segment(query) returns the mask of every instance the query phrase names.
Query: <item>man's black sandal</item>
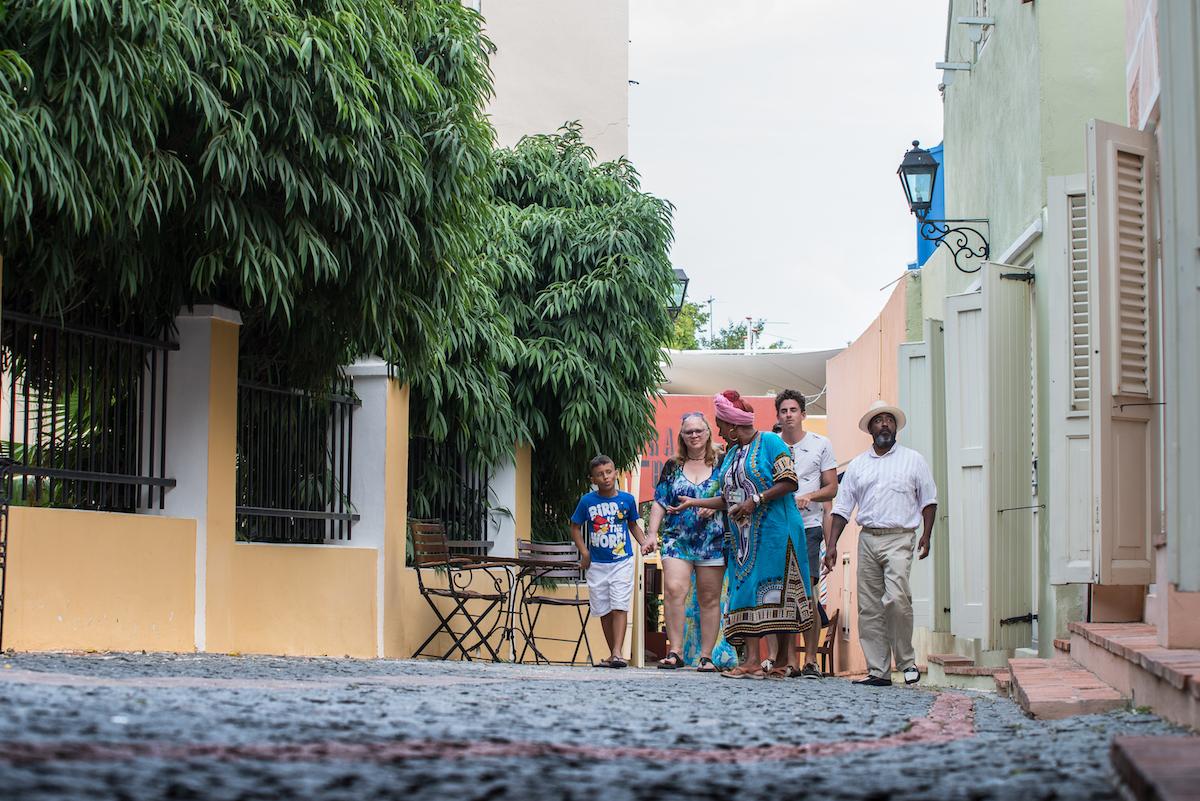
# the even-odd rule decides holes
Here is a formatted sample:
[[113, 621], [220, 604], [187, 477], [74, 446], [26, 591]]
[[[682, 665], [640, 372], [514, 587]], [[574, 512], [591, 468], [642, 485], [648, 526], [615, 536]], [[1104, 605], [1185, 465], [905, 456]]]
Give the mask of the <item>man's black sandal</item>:
[[623, 659], [618, 657], [614, 657], [609, 660], [609, 668], [617, 669], [626, 668], [629, 664]]

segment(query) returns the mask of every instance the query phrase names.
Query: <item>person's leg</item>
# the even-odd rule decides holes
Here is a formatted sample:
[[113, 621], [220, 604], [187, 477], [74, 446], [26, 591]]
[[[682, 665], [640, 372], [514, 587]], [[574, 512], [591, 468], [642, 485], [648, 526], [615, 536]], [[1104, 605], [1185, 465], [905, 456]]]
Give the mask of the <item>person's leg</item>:
[[695, 566], [698, 605], [700, 610], [701, 645], [700, 656], [711, 658], [719, 634], [721, 611], [720, 607], [722, 586], [726, 567], [722, 566]]
[[876, 535], [859, 532], [857, 581], [859, 638], [870, 676], [880, 678], [891, 678], [890, 649], [884, 617], [882, 599], [884, 592], [884, 582], [883, 567], [876, 553]]
[[[667, 637], [669, 641], [669, 652], [682, 653], [687, 600], [691, 589], [692, 563], [679, 558], [663, 557], [662, 562], [664, 585], [664, 607]], [[711, 643], [708, 651], [702, 651], [702, 655], [711, 655]], [[700, 609], [704, 609], [702, 601]]]
[[882, 594], [882, 603], [885, 614], [890, 650], [894, 657], [896, 670], [903, 671], [915, 665], [915, 653], [912, 642], [913, 624], [912, 601], [909, 581], [913, 556], [915, 534], [885, 536], [883, 549], [884, 590]]
[[762, 658], [760, 654], [760, 637], [746, 637], [744, 645], [744, 656], [740, 666], [745, 667], [757, 666], [761, 662]]
[[803, 632], [804, 644], [804, 665], [816, 664], [816, 655], [821, 634], [820, 621], [818, 608], [820, 579], [820, 545], [823, 538], [823, 527], [816, 526], [805, 530], [805, 534], [811, 586], [811, 616], [812, 624]]
[[610, 620], [611, 632], [611, 658], [624, 663], [623, 650], [629, 610], [631, 604], [636, 565], [636, 559], [630, 558], [614, 565], [609, 585], [609, 591], [612, 608]]
[[601, 624], [607, 646], [609, 650], [609, 658], [615, 655], [619, 655], [615, 642], [615, 632], [613, 624], [615, 611], [611, 611], [601, 617]]

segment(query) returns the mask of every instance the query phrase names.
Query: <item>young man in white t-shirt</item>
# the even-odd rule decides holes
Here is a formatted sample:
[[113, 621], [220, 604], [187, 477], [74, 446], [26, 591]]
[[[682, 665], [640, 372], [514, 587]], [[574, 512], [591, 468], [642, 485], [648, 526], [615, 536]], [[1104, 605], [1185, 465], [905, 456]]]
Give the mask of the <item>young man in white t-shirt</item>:
[[829, 439], [813, 432], [806, 432], [803, 424], [806, 417], [806, 402], [802, 393], [789, 389], [781, 392], [775, 398], [780, 434], [792, 451], [794, 466], [798, 481], [798, 489], [794, 496], [796, 505], [803, 519], [804, 535], [807, 551], [812, 601], [812, 620], [817, 623], [804, 632], [805, 662], [801, 675], [805, 678], [820, 678], [822, 674], [816, 663], [816, 656], [820, 635], [818, 604], [820, 573], [820, 546], [827, 536], [830, 524], [830, 504], [837, 492], [837, 464]]

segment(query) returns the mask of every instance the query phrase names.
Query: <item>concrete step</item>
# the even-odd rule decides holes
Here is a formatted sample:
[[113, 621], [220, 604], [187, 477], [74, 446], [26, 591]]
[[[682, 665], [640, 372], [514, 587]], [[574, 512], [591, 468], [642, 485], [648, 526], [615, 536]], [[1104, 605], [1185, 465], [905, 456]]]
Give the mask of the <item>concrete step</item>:
[[1037, 719], [1058, 719], [1077, 715], [1102, 713], [1127, 706], [1129, 700], [1069, 657], [1050, 659], [1009, 659], [1013, 697], [1027, 714]]
[[993, 675], [993, 678], [997, 693], [1006, 696], [1010, 694], [1012, 681], [1011, 674], [1008, 670], [1003, 670]]
[[949, 654], [929, 654], [928, 661], [935, 664], [946, 666], [954, 665], [959, 666], [970, 666], [975, 664], [972, 658], [951, 653]]
[[1069, 639], [1057, 638], [1053, 640], [1053, 645], [1055, 649], [1064, 653], [1065, 654], [1069, 654], [1071, 649], [1071, 643]]
[[1114, 737], [1110, 750], [1110, 759], [1117, 777], [1128, 797], [1142, 801], [1194, 801], [1200, 798], [1200, 737], [1148, 736]]

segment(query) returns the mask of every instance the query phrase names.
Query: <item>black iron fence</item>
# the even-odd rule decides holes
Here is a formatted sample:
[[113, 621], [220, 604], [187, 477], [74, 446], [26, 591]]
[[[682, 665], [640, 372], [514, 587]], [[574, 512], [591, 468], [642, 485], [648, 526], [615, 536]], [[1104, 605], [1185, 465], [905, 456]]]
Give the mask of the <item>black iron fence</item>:
[[353, 412], [362, 403], [354, 396], [352, 380], [346, 377], [331, 393], [317, 394], [251, 382], [239, 381], [237, 440], [237, 536], [242, 541], [317, 544], [350, 539], [352, 524], [358, 519], [351, 501]]
[[177, 483], [166, 475], [166, 434], [168, 354], [179, 347], [175, 342], [50, 320], [5, 309], [0, 324], [0, 370], [3, 376], [4, 413], [0, 421], [0, 455], [13, 461], [3, 481], [11, 504], [125, 512], [164, 507], [166, 490]]
[[409, 517], [443, 522], [452, 553], [486, 554], [493, 543], [489, 538], [489, 512], [493, 511], [489, 502], [489, 470], [472, 468], [465, 457], [448, 444], [437, 443], [428, 437], [412, 436], [410, 442], [408, 480]]

